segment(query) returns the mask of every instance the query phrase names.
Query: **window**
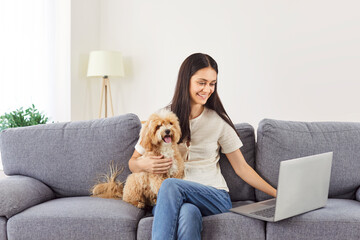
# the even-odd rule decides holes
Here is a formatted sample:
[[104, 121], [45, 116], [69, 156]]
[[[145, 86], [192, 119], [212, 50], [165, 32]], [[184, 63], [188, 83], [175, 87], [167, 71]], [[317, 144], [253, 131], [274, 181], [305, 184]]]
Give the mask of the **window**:
[[0, 28], [2, 31], [2, 36], [0, 39], [0, 96], [0, 114], [22, 107], [26, 108], [34, 104], [41, 111], [51, 114], [51, 90], [54, 83], [54, 49], [55, 25], [54, 1], [50, 0], [13, 0], [11, 1], [2, 1], [0, 8]]
[[[27, 108], [34, 104], [40, 112], [43, 112], [52, 120], [54, 101], [52, 97], [55, 81], [55, 20], [55, 0], [12, 0], [10, 1], [1, 1], [0, 6], [0, 27], [2, 35], [0, 41], [0, 115], [21, 107]], [[0, 160], [0, 169], [2, 169], [1, 158]]]

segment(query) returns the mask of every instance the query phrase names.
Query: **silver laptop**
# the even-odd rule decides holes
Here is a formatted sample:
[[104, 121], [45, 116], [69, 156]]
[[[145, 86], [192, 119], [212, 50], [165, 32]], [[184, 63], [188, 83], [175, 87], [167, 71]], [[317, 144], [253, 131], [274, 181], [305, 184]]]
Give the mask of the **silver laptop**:
[[277, 197], [272, 199], [233, 208], [230, 211], [251, 217], [271, 222], [275, 222], [281, 220], [310, 211], [320, 208], [325, 206], [328, 198], [333, 153], [331, 152], [321, 154], [289, 160], [280, 162], [280, 166], [277, 193]]

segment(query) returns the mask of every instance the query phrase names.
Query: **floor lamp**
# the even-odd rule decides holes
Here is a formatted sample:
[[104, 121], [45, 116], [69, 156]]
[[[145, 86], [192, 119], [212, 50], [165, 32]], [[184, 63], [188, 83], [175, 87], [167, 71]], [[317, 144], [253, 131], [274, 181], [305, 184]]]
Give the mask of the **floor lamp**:
[[111, 108], [112, 116], [114, 115], [111, 92], [110, 82], [108, 76], [120, 77], [124, 77], [124, 70], [122, 56], [120, 52], [110, 51], [92, 51], [90, 53], [88, 66], [87, 77], [102, 77], [102, 84], [100, 102], [99, 118], [101, 118], [102, 107], [104, 98], [105, 102], [105, 118], [108, 117], [107, 108], [108, 94], [109, 92], [109, 100]]

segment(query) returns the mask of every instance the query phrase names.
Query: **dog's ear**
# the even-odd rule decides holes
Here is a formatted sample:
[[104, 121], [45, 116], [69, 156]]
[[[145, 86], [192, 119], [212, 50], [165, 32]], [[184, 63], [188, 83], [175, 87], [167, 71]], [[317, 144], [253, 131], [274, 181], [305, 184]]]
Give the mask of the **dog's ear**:
[[150, 136], [152, 121], [150, 120], [148, 120], [143, 126], [140, 132], [141, 144], [141, 145], [145, 150], [149, 151], [149, 148], [151, 148], [151, 136]]
[[168, 116], [175, 134], [174, 135], [174, 140], [177, 144], [180, 139], [182, 134], [180, 125], [179, 120], [175, 113], [174, 113], [170, 111], [168, 112]]

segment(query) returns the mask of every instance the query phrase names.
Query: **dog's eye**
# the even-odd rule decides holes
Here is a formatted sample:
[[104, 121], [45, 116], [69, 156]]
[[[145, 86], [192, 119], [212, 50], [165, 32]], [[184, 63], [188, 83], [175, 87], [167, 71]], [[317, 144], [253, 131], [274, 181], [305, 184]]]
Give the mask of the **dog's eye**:
[[157, 131], [161, 126], [162, 125], [157, 125], [156, 128]]
[[173, 125], [172, 121], [171, 123], [170, 121], [170, 125]]

